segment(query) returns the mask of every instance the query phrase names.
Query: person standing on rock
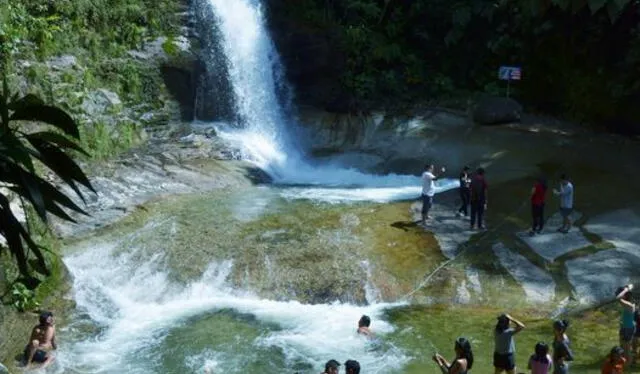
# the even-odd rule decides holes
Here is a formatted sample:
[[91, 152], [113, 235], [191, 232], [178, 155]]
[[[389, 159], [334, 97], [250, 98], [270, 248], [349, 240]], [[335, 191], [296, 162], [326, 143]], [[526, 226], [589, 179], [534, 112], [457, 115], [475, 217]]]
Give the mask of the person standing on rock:
[[636, 307], [632, 300], [631, 289], [632, 291], [634, 285], [630, 284], [620, 288], [616, 292], [616, 297], [622, 308], [620, 320], [620, 328], [619, 332], [620, 344], [624, 350], [627, 360], [629, 360], [632, 347], [632, 343], [636, 330], [635, 313]]
[[553, 347], [553, 355], [554, 367], [553, 374], [569, 374], [569, 366], [568, 362], [573, 361], [574, 357], [570, 347], [570, 341], [566, 333], [566, 331], [569, 325], [569, 322], [565, 320], [558, 320], [553, 323], [554, 334]]
[[[494, 352], [493, 363], [495, 370], [495, 374], [499, 374], [505, 372], [509, 374], [514, 374], [516, 371], [515, 360], [515, 350], [514, 335], [523, 330], [526, 326], [521, 322], [514, 319], [508, 314], [502, 314], [497, 318], [497, 322], [494, 333], [495, 347]], [[511, 322], [515, 323], [515, 327], [510, 326]]]
[[531, 192], [532, 221], [532, 228], [529, 234], [530, 236], [534, 236], [536, 233], [541, 234], [544, 224], [544, 213], [545, 197], [547, 189], [547, 184], [545, 178], [541, 177], [535, 182]]
[[557, 231], [567, 234], [571, 228], [572, 223], [571, 222], [570, 216], [573, 210], [574, 191], [574, 187], [565, 174], [561, 175], [561, 176], [561, 184], [559, 190], [554, 189], [553, 191], [555, 195], [558, 195], [560, 199], [560, 212], [562, 216], [563, 220], [562, 226]]
[[[426, 225], [428, 219], [430, 219], [429, 212], [433, 204], [433, 198], [435, 194], [435, 180], [439, 179], [442, 176], [436, 176], [434, 173], [434, 169], [435, 169], [433, 164], [427, 164], [424, 171], [422, 175], [422, 200], [423, 204], [422, 209], [422, 223]], [[443, 166], [440, 170], [443, 174], [446, 170]]]
[[488, 185], [485, 178], [485, 170], [481, 167], [477, 169], [477, 170], [470, 184], [471, 192], [470, 200], [471, 210], [470, 226], [471, 230], [475, 229], [476, 221], [479, 229], [484, 229], [483, 220], [484, 213], [487, 207], [488, 195]]
[[460, 174], [459, 179], [459, 183], [460, 185], [459, 190], [461, 201], [461, 206], [457, 213], [457, 216], [460, 217], [464, 215], [466, 218], [468, 215], [468, 211], [469, 207], [471, 190], [470, 187], [471, 182], [470, 173], [470, 167], [465, 165]]

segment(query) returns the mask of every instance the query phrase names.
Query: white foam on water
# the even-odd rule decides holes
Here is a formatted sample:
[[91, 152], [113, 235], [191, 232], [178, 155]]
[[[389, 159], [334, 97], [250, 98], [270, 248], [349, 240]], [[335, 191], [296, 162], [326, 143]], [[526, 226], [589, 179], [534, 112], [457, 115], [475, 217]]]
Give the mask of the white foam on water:
[[[380, 319], [384, 310], [400, 304], [379, 304], [360, 306], [339, 303], [310, 305], [292, 301], [277, 301], [262, 299], [248, 293], [232, 289], [226, 281], [234, 265], [229, 261], [212, 263], [199, 279], [187, 285], [180, 285], [170, 280], [162, 254], [157, 252], [149, 256], [144, 245], [135, 245], [135, 233], [121, 238], [121, 243], [102, 243], [78, 248], [64, 260], [74, 279], [73, 292], [77, 307], [102, 329], [100, 334], [78, 342], [61, 345], [58, 355], [58, 372], [111, 373], [156, 373], [147, 360], [136, 353], [158, 346], [171, 331], [189, 318], [224, 309], [230, 309], [255, 316], [259, 321], [277, 325], [281, 329], [260, 337], [252, 343], [256, 347], [278, 347], [287, 357], [303, 359], [319, 371], [326, 360], [334, 358], [339, 360], [358, 359], [367, 372], [383, 372], [402, 367], [408, 359], [399, 349], [372, 351], [366, 340], [355, 333], [357, 322], [363, 313], [372, 316], [374, 330], [382, 336], [394, 330], [391, 325]], [[195, 357], [184, 357], [185, 365], [194, 368], [194, 372], [201, 372], [206, 367], [215, 368], [225, 357], [215, 353], [215, 346]], [[128, 248], [126, 252], [121, 253], [122, 243]]]
[[[281, 62], [264, 22], [263, 9], [259, 0], [208, 0], [217, 21], [222, 37], [221, 43], [229, 65], [229, 77], [233, 87], [240, 123], [236, 124], [212, 123], [219, 136], [241, 150], [242, 156], [270, 175], [277, 185], [315, 186], [311, 188], [298, 187], [284, 192], [286, 197], [321, 200], [332, 202], [359, 201], [374, 201], [383, 202], [406, 199], [419, 196], [420, 178], [409, 175], [370, 175], [355, 169], [341, 167], [330, 163], [312, 165], [306, 158], [300, 144], [303, 140], [295, 138], [297, 124], [285, 111], [278, 97], [279, 88], [288, 86], [283, 78]], [[208, 125], [199, 122], [196, 126], [203, 127]]]
[[[317, 200], [330, 203], [334, 203], [365, 202], [365, 201], [382, 203], [394, 201], [399, 201], [415, 199], [421, 196], [422, 188], [419, 184], [420, 178], [414, 177], [416, 184], [407, 186], [389, 187], [353, 187], [349, 188], [327, 187], [291, 187], [287, 188], [282, 191], [282, 196], [288, 199], [302, 199]], [[459, 182], [454, 179], [444, 179], [436, 182], [436, 194], [460, 187]]]

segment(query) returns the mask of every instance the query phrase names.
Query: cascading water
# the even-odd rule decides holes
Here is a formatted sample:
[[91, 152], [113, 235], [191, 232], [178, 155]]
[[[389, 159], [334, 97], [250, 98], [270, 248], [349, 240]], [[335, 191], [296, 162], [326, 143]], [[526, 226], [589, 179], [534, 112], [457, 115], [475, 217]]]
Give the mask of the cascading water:
[[[234, 128], [223, 124], [216, 124], [219, 134], [242, 150], [243, 156], [271, 175], [277, 184], [305, 186], [287, 189], [284, 193], [290, 197], [297, 197], [335, 201], [352, 201], [357, 200], [380, 201], [398, 200], [417, 197], [420, 192], [420, 179], [414, 176], [393, 174], [384, 176], [366, 174], [354, 169], [342, 168], [331, 165], [312, 165], [305, 160], [303, 149], [296, 140], [295, 134], [296, 124], [285, 108], [291, 105], [288, 95], [278, 95], [278, 92], [287, 91], [280, 59], [265, 26], [260, 0], [207, 0], [217, 22], [215, 31], [220, 33], [224, 52], [228, 60], [229, 78], [235, 95], [240, 125]], [[439, 191], [457, 187], [457, 180], [445, 180], [438, 187]]]
[[[362, 314], [369, 314], [375, 322], [375, 329], [382, 337], [394, 328], [384, 321], [384, 310], [398, 305], [379, 302], [381, 296], [367, 277], [363, 282], [370, 306], [357, 306], [339, 303], [307, 305], [294, 301], [267, 300], [230, 287], [227, 279], [233, 266], [231, 261], [213, 262], [199, 279], [185, 284], [173, 279], [162, 247], [147, 248], [139, 236], [159, 225], [175, 225], [171, 217], [151, 223], [131, 234], [108, 239], [101, 243], [81, 243], [64, 260], [74, 279], [74, 297], [78, 310], [70, 324], [59, 332], [62, 342], [55, 367], [59, 373], [185, 373], [222, 372], [235, 373], [318, 372], [328, 359], [358, 359], [366, 373], [399, 372], [409, 359], [403, 351], [388, 343], [372, 343], [354, 333], [356, 323]], [[227, 67], [234, 98], [234, 114], [224, 117], [238, 119], [234, 124], [204, 124], [215, 126], [219, 134], [242, 149], [245, 157], [270, 174], [278, 184], [287, 185], [281, 192], [286, 198], [305, 198], [329, 201], [386, 201], [416, 197], [420, 192], [420, 178], [406, 175], [368, 175], [356, 170], [327, 165], [313, 165], [305, 159], [303, 149], [295, 137], [296, 126], [287, 108], [290, 104], [278, 56], [265, 28], [259, 0], [199, 0], [200, 11], [210, 11], [216, 23], [226, 61], [217, 59], [216, 63]], [[367, 261], [360, 263], [369, 277], [372, 270]], [[446, 182], [439, 190], [451, 188], [455, 183]]]
[[199, 279], [186, 285], [172, 280], [161, 247], [148, 251], [141, 237], [164, 227], [169, 231], [176, 229], [175, 220], [170, 218], [151, 222], [139, 230], [97, 243], [80, 244], [64, 260], [74, 278], [74, 298], [77, 304], [78, 314], [70, 325], [59, 332], [61, 342], [56, 365], [58, 373], [166, 373], [175, 374], [212, 372], [239, 373], [318, 372], [328, 359], [358, 359], [368, 373], [386, 373], [401, 369], [408, 359], [402, 351], [392, 346], [371, 343], [355, 334], [356, 323], [362, 314], [368, 314], [374, 319], [376, 332], [383, 335], [394, 329], [381, 318], [384, 309], [398, 305], [381, 303], [368, 306], [355, 306], [341, 303], [308, 305], [293, 301], [275, 301], [262, 299], [228, 286], [227, 279], [234, 265], [231, 261], [213, 262]]

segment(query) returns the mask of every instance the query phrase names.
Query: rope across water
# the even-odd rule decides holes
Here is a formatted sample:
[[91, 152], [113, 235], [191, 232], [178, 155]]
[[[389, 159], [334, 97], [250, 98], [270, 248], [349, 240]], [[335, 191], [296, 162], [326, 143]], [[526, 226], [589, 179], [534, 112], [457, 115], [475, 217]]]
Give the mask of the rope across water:
[[406, 300], [428, 284], [435, 275], [443, 269], [454, 262], [464, 254], [468, 249], [477, 247], [485, 239], [489, 237], [489, 233], [495, 232], [507, 222], [509, 218], [519, 213], [529, 202], [529, 198], [527, 198], [519, 207], [509, 214], [494, 227], [483, 232], [481, 237], [476, 241], [472, 243], [466, 242], [460, 245], [461, 248], [459, 252], [455, 254], [452, 258], [442, 263], [435, 269], [426, 275], [417, 287], [402, 297], [401, 300]]

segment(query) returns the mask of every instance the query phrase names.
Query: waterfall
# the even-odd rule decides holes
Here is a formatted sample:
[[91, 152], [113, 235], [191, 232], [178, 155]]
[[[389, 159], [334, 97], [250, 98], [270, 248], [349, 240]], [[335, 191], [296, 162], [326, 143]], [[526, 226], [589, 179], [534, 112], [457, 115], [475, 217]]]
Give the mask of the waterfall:
[[[259, 0], [205, 0], [204, 5], [212, 13], [215, 24], [210, 25], [211, 33], [221, 36], [220, 46], [225, 55], [229, 79], [235, 99], [237, 122], [233, 124], [214, 124], [220, 136], [242, 149], [243, 157], [271, 175], [277, 184], [303, 186], [307, 188], [294, 188], [286, 192], [287, 196], [319, 199], [329, 201], [346, 201], [361, 200], [386, 201], [413, 198], [420, 194], [420, 178], [410, 175], [370, 175], [356, 170], [328, 164], [314, 164], [305, 156], [303, 141], [296, 130], [298, 126], [291, 110], [291, 98], [279, 56], [266, 28], [262, 5]], [[457, 187], [457, 180], [447, 180], [438, 187], [442, 190]], [[205, 63], [218, 64], [217, 58]]]

